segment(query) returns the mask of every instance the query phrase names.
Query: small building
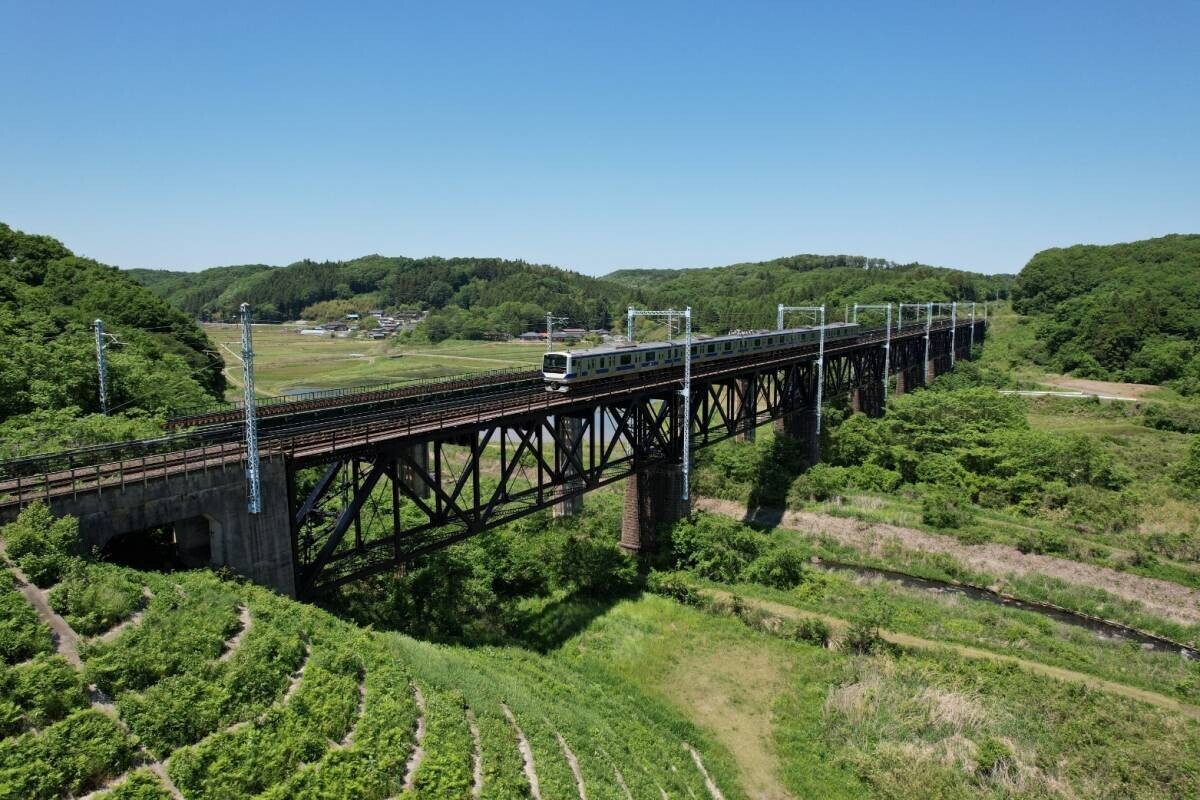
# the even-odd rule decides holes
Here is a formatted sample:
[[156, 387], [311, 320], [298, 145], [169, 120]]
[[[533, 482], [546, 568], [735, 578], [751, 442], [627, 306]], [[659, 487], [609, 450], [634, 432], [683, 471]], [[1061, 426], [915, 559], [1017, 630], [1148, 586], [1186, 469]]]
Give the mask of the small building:
[[385, 315], [383, 310], [371, 310], [367, 313], [372, 317], [381, 318]]
[[330, 332], [322, 328], [304, 328], [299, 331], [301, 335], [310, 335], [321, 336], [326, 335]]
[[357, 313], [352, 312], [345, 315], [345, 319], [350, 320], [359, 320], [361, 316]]
[[528, 331], [521, 334], [516, 338], [523, 342], [540, 342], [544, 340], [546, 334], [533, 331]]
[[348, 331], [349, 327], [345, 323], [339, 322], [329, 322], [331, 323], [326, 323], [321, 326], [324, 331], [341, 332]]

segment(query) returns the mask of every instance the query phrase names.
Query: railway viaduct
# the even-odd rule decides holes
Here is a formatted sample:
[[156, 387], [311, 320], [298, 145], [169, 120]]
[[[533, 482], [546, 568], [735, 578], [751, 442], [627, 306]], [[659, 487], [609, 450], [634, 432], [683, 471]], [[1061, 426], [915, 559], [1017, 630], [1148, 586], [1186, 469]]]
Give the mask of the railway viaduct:
[[[569, 394], [547, 392], [529, 372], [499, 378], [470, 392], [431, 392], [395, 405], [355, 403], [352, 395], [323, 418], [263, 430], [261, 442], [261, 511], [247, 512], [246, 452], [233, 424], [221, 436], [210, 432], [0, 464], [0, 523], [11, 521], [25, 505], [42, 500], [55, 514], [76, 516], [86, 542], [102, 548], [116, 536], [161, 527], [173, 527], [176, 546], [185, 563], [223, 565], [285, 594], [305, 598], [373, 573], [400, 568], [413, 558], [549, 506], [558, 514], [574, 514], [586, 492], [627, 478], [621, 545], [633, 553], [652, 546], [655, 528], [688, 513], [682, 498], [682, 369], [644, 375], [636, 382], [596, 382]], [[890, 330], [865, 330], [862, 337], [826, 346], [822, 363], [813, 345], [706, 364], [692, 371], [690, 431], [693, 450], [735, 436], [749, 440], [764, 423], [799, 441], [809, 466], [819, 460], [818, 384], [825, 399], [848, 395], [855, 411], [882, 415], [888, 382], [898, 394], [921, 386], [969, 355], [985, 334], [984, 320], [936, 320]]]

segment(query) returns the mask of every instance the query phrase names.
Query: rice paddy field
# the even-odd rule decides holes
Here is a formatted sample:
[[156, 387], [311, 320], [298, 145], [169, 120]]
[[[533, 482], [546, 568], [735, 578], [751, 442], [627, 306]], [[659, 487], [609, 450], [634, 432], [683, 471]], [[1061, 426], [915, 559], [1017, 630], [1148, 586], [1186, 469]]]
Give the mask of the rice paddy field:
[[[301, 327], [291, 324], [255, 325], [253, 329], [256, 392], [264, 397], [303, 393], [317, 390], [455, 376], [491, 370], [529, 368], [540, 365], [545, 346], [535, 343], [467, 341], [447, 340], [436, 345], [403, 342], [398, 339], [371, 340], [363, 334], [317, 336], [300, 334]], [[224, 359], [229, 386], [226, 399], [241, 399], [242, 385], [240, 330], [236, 325], [206, 324], [204, 328]]]

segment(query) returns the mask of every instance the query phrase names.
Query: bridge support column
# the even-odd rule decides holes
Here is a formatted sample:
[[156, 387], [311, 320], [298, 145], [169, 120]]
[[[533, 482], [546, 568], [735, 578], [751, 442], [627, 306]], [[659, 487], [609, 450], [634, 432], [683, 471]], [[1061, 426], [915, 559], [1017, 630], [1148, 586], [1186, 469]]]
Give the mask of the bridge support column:
[[894, 395], [902, 395], [908, 393], [908, 374], [906, 370], [901, 370], [896, 373], [895, 380], [895, 386]]
[[[559, 417], [555, 420], [558, 427], [560, 437], [582, 462], [583, 421], [577, 417]], [[562, 467], [564, 478], [563, 491], [568, 492], [580, 492], [583, 488], [583, 480], [574, 461], [568, 457]], [[565, 498], [553, 506], [553, 517], [560, 518], [577, 514], [583, 507], [583, 494], [576, 494]]]
[[777, 435], [784, 436], [798, 441], [801, 446], [801, 458], [805, 469], [820, 462], [820, 438], [817, 428], [817, 415], [809, 410], [802, 410], [795, 413], [776, 419], [774, 423]]
[[754, 442], [756, 438], [757, 398], [757, 388], [753, 379], [736, 379], [737, 390], [735, 409], [735, 414], [740, 424], [748, 426], [736, 434], [735, 440], [739, 442]]
[[852, 411], [865, 414], [871, 417], [878, 417], [883, 415], [883, 401], [880, 383], [875, 383], [868, 387], [856, 388], [851, 391], [851, 405]]
[[924, 385], [928, 385], [930, 383], [937, 377], [938, 373], [937, 367], [935, 359], [930, 359], [924, 363]]
[[620, 547], [628, 552], [635, 553], [652, 550], [655, 545], [655, 534], [658, 527], [674, 522], [687, 516], [690, 511], [689, 504], [683, 501], [681, 495], [683, 475], [681, 464], [670, 463], [664, 464], [659, 463], [640, 468], [626, 480], [625, 499]]
[[[402, 470], [402, 479], [407, 487], [420, 498], [427, 499], [430, 495], [430, 487], [424, 479], [418, 476], [417, 471], [405, 466]], [[405, 451], [415, 464], [428, 473], [429, 469], [429, 444], [424, 442], [404, 446]]]

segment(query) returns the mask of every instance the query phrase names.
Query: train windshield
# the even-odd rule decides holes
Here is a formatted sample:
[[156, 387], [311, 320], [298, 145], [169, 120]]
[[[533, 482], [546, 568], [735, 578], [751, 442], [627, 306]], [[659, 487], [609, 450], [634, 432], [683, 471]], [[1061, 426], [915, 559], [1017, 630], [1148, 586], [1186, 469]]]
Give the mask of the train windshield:
[[563, 354], [551, 353], [544, 356], [543, 367], [543, 372], [565, 373], [567, 364], [567, 356]]

